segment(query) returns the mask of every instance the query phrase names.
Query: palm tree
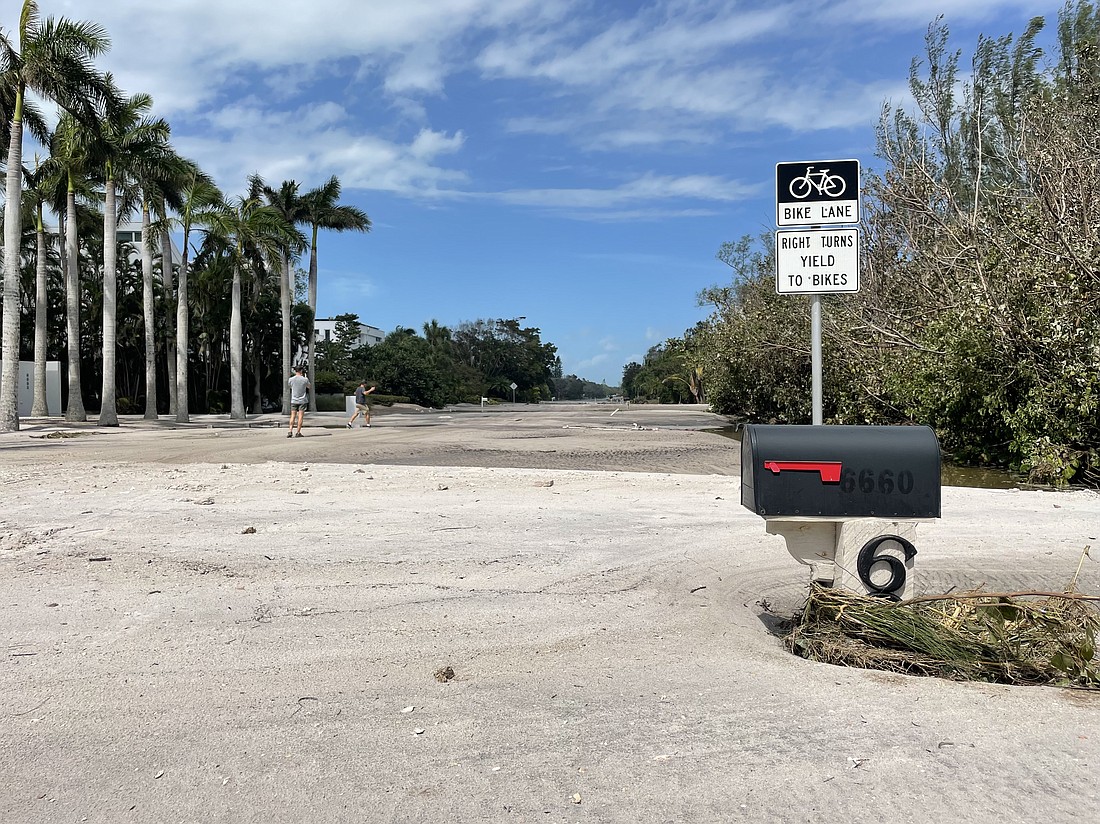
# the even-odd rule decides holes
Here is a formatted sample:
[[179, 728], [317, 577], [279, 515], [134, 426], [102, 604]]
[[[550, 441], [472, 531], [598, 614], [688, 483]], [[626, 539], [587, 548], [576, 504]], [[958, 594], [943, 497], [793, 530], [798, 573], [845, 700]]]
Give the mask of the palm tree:
[[[99, 132], [92, 136], [94, 156], [101, 162], [104, 173], [103, 274], [103, 332], [101, 409], [98, 421], [98, 426], [117, 426], [116, 389], [117, 287], [117, 226], [120, 210], [117, 198], [119, 185], [130, 186], [139, 174], [146, 169], [151, 155], [163, 154], [170, 130], [164, 119], [150, 119], [146, 115], [152, 104], [152, 99], [148, 94], [139, 93], [122, 100], [111, 99], [106, 107]], [[107, 79], [113, 89], [113, 78], [108, 74]], [[155, 404], [155, 377], [152, 389]]]
[[[145, 375], [146, 399], [145, 420], [158, 419], [157, 402], [155, 312], [153, 272], [154, 240], [158, 233], [153, 230], [151, 215], [154, 206], [164, 200], [164, 187], [174, 180], [180, 180], [185, 171], [185, 162], [166, 145], [155, 140], [141, 145], [141, 154], [131, 154], [132, 170], [141, 191], [141, 258], [143, 278], [143, 323], [145, 342]], [[162, 263], [162, 284], [166, 292], [171, 287], [171, 258], [169, 253], [166, 266]], [[170, 382], [175, 388], [175, 374]]]
[[66, 296], [66, 325], [68, 380], [68, 401], [66, 407], [66, 420], [72, 422], [86, 422], [87, 416], [82, 397], [80, 339], [80, 318], [81, 296], [79, 263], [78, 200], [88, 201], [99, 199], [87, 174], [88, 158], [86, 142], [83, 138], [83, 129], [71, 115], [65, 114], [61, 118], [50, 140], [50, 164], [55, 168], [65, 190], [63, 210], [59, 210], [64, 228], [64, 253], [62, 257]]
[[223, 203], [223, 195], [210, 178], [191, 161], [184, 161], [189, 165], [180, 194], [180, 203], [177, 207], [176, 225], [182, 230], [183, 238], [177, 288], [176, 341], [177, 364], [176, 369], [176, 405], [175, 420], [180, 423], [189, 423], [189, 350], [190, 346], [189, 277], [190, 235], [193, 230], [211, 224]]
[[295, 231], [274, 208], [263, 205], [259, 198], [243, 197], [236, 199], [223, 210], [211, 228], [212, 233], [231, 250], [233, 279], [231, 298], [230, 337], [230, 418], [243, 421], [246, 417], [243, 395], [243, 331], [241, 313], [242, 291], [242, 273], [249, 263], [249, 257], [253, 255], [268, 259], [274, 259], [281, 250], [292, 243]]
[[[290, 389], [286, 380], [292, 369], [291, 318], [291, 307], [293, 295], [293, 287], [290, 267], [293, 260], [303, 251], [307, 244], [305, 237], [298, 233], [293, 246], [280, 251], [278, 263], [280, 268], [280, 299], [282, 330], [282, 413], [287, 416], [290, 411]], [[301, 199], [298, 194], [299, 184], [294, 180], [284, 181], [277, 191], [256, 178], [269, 206], [277, 210], [289, 227], [295, 227], [306, 220]]]
[[19, 247], [22, 176], [22, 143], [26, 91], [31, 90], [83, 120], [90, 121], [94, 103], [104, 96], [103, 78], [93, 68], [92, 59], [109, 47], [109, 41], [104, 30], [96, 24], [51, 18], [41, 21], [36, 0], [24, 0], [16, 33], [17, 43], [0, 33], [0, 72], [14, 91], [9, 131], [6, 178], [4, 289], [3, 331], [0, 380], [0, 432], [19, 429], [17, 397], [20, 328]]
[[[303, 223], [307, 223], [311, 228], [308, 294], [309, 306], [315, 320], [317, 307], [317, 241], [319, 228], [341, 232], [348, 231], [370, 232], [371, 223], [366, 213], [353, 206], [338, 204], [341, 191], [341, 184], [336, 176], [332, 176], [327, 183], [306, 193], [302, 198]], [[308, 375], [314, 376], [316, 337], [314, 320], [311, 320], [308, 341]], [[311, 381], [310, 394], [310, 410], [316, 412], [316, 392]]]
[[158, 239], [162, 286], [167, 304], [165, 322], [166, 352], [169, 398], [169, 414], [175, 417], [178, 392], [177, 377], [176, 319], [178, 308], [175, 302], [174, 269], [172, 254], [171, 230], [172, 222], [169, 216], [169, 208], [178, 212], [183, 206], [183, 189], [189, 181], [193, 163], [173, 153], [170, 158], [174, 167], [168, 179], [144, 181], [145, 189], [152, 189], [151, 197], [147, 197], [156, 219], [152, 228]]
[[31, 417], [41, 417], [49, 415], [46, 394], [47, 301], [47, 251], [44, 221], [44, 208], [51, 198], [50, 168], [36, 159], [35, 168], [27, 174], [27, 187], [25, 191], [25, 204], [34, 210], [36, 237], [35, 303], [33, 388]]

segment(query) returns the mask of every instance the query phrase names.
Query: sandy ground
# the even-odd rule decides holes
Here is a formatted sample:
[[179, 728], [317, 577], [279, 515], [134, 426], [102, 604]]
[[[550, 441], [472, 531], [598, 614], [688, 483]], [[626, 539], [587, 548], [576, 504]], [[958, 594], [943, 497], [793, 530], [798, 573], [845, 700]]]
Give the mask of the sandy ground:
[[[1100, 694], [952, 682], [817, 665], [784, 652], [761, 601], [789, 613], [805, 592], [807, 573], [739, 502], [739, 444], [710, 431], [726, 422], [698, 408], [543, 405], [443, 411], [377, 410], [372, 428], [346, 432], [339, 414], [311, 416], [302, 439], [287, 440], [276, 415], [232, 425], [223, 418], [198, 418], [188, 426], [126, 418], [117, 430], [36, 420], [0, 438], [0, 614], [6, 652], [0, 664], [0, 822], [338, 822], [381, 821], [808, 822], [1096, 820], [1100, 750]], [[944, 488], [944, 519], [918, 529], [917, 589], [1061, 587], [1073, 576], [1084, 546], [1100, 540], [1100, 495]], [[1100, 592], [1100, 562], [1085, 560], [1081, 588]]]

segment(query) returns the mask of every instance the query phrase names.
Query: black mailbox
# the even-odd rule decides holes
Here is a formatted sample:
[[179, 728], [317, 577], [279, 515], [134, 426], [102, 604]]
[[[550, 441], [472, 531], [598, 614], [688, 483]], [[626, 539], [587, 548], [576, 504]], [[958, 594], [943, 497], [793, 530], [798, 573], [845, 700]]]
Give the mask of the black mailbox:
[[762, 516], [866, 517], [889, 518], [939, 518], [941, 513], [940, 448], [933, 430], [922, 426], [870, 426], [746, 425], [742, 441], [742, 505]]

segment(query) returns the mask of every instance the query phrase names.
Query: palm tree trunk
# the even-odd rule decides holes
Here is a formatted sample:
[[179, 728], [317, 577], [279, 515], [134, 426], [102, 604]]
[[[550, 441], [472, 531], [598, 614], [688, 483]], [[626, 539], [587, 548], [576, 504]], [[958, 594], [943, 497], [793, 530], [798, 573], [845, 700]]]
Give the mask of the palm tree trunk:
[[309, 389], [310, 413], [316, 413], [316, 393], [315, 386], [316, 378], [314, 366], [315, 356], [316, 333], [315, 329], [317, 300], [317, 241], [318, 227], [315, 223], [312, 233], [308, 287], [308, 300], [312, 315], [310, 321], [308, 343], [308, 367]]
[[254, 414], [263, 414], [262, 384], [263, 364], [258, 348], [254, 348], [252, 355], [253, 374], [254, 378], [253, 387], [253, 404], [252, 408]]
[[283, 385], [282, 406], [282, 415], [289, 415], [290, 409], [290, 390], [288, 380], [292, 370], [292, 355], [291, 348], [292, 344], [291, 325], [291, 278], [289, 268], [290, 263], [288, 254], [281, 255], [280, 295], [282, 330], [282, 367], [281, 380]]
[[243, 358], [241, 306], [241, 285], [240, 266], [234, 264], [231, 305], [230, 336], [230, 373], [231, 419], [243, 421], [246, 417], [243, 399]]
[[166, 228], [160, 234], [160, 244], [162, 283], [165, 293], [166, 307], [165, 312], [167, 368], [169, 396], [169, 415], [175, 415], [177, 408], [177, 356], [175, 291], [171, 246], [171, 236]]
[[116, 379], [117, 283], [117, 226], [115, 181], [108, 176], [105, 186], [103, 243], [104, 247], [103, 293], [102, 374], [101, 408], [98, 422], [98, 426], [118, 426], [116, 402]]
[[189, 423], [189, 388], [188, 383], [189, 349], [188, 275], [188, 248], [190, 227], [185, 223], [183, 233], [183, 243], [178, 281], [176, 309], [176, 405], [175, 420], [179, 423]]
[[22, 168], [21, 163], [22, 135], [22, 89], [17, 89], [15, 113], [12, 119], [7, 159], [6, 184], [6, 206], [4, 216], [3, 328], [0, 349], [0, 431], [17, 431], [19, 427], [17, 391], [18, 387], [20, 329], [20, 257]]
[[144, 420], [154, 420], [158, 419], [157, 408], [157, 383], [156, 360], [155, 321], [153, 286], [153, 250], [150, 223], [150, 214], [147, 202], [142, 201], [141, 257], [143, 284], [143, 315], [145, 339], [145, 383], [146, 399]]
[[80, 251], [76, 223], [76, 194], [70, 187], [65, 203], [65, 325], [66, 347], [68, 351], [68, 403], [65, 408], [65, 420], [76, 423], [87, 420], [89, 415], [84, 407], [84, 389], [80, 387]]
[[46, 391], [46, 346], [47, 324], [46, 253], [46, 243], [42, 217], [42, 207], [40, 204], [37, 211], [36, 247], [36, 278], [34, 352], [33, 396], [31, 413], [32, 417], [43, 417], [49, 415]]
[[68, 399], [66, 409], [66, 422], [83, 422], [88, 419], [82, 399], [80, 346], [80, 292], [79, 259], [75, 191], [70, 187], [67, 195], [65, 229], [67, 357], [68, 367]]

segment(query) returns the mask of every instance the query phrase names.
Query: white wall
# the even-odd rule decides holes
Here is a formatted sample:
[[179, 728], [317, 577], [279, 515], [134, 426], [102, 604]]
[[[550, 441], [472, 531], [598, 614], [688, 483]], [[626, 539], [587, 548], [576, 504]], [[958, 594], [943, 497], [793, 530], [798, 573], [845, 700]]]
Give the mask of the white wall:
[[[34, 364], [30, 361], [21, 361], [19, 365], [19, 373], [17, 387], [17, 411], [20, 418], [30, 417], [33, 398], [33, 378]], [[46, 366], [46, 399], [49, 416], [58, 416], [62, 415], [61, 398], [60, 365], [59, 361], [47, 361]]]

